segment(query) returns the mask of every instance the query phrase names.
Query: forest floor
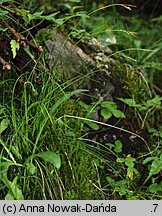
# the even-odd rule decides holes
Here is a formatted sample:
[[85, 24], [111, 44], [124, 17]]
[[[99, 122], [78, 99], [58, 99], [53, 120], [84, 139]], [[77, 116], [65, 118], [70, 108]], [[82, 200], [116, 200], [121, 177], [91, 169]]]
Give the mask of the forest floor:
[[[0, 56], [0, 152], [0, 199], [162, 199], [162, 91], [162, 63], [161, 16], [151, 17], [131, 12], [126, 15], [122, 15], [114, 9], [110, 11], [105, 8], [95, 6], [90, 12], [76, 7], [75, 3], [67, 3], [53, 11], [50, 7], [47, 14], [40, 10], [29, 13], [30, 7], [24, 3], [25, 7], [20, 4], [16, 12], [21, 15], [19, 18], [5, 9], [1, 8], [0, 13], [1, 24], [5, 21], [17, 31], [12, 30], [6, 25], [0, 25]], [[75, 80], [57, 77], [58, 72], [56, 68], [49, 68], [44, 52], [40, 52], [41, 46], [36, 45], [37, 39], [36, 33], [40, 30], [49, 26], [54, 26], [64, 32], [68, 40], [72, 41], [76, 46], [80, 46], [81, 42], [94, 38], [104, 46], [109, 48], [113, 51], [108, 57], [113, 59], [108, 66], [108, 72], [114, 88], [112, 95], [113, 100], [109, 100], [102, 97], [98, 98], [82, 89], [72, 89]], [[105, 79], [107, 79], [107, 73], [100, 83], [101, 90]], [[94, 68], [87, 73], [96, 75]], [[49, 34], [42, 35], [43, 40], [48, 38]], [[18, 43], [16, 33], [22, 37]], [[62, 11], [57, 14], [57, 9]], [[86, 102], [87, 97], [91, 98]]]

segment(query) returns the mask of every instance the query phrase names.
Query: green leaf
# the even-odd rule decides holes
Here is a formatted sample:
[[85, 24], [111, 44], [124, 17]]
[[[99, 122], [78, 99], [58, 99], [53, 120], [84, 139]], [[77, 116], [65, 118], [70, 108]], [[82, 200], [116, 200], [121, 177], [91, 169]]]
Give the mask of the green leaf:
[[12, 182], [8, 180], [7, 175], [8, 170], [11, 165], [23, 166], [20, 164], [16, 164], [11, 161], [8, 160], [6, 163], [6, 161], [4, 162], [0, 162], [0, 179], [5, 185], [9, 190], [7, 195], [6, 195], [5, 199], [13, 199], [11, 200], [16, 199], [23, 200], [24, 198], [21, 191], [17, 186], [17, 177], [18, 179], [17, 175], [14, 180]]
[[102, 164], [98, 159], [96, 162], [97, 167], [98, 167], [103, 170], [104, 168], [104, 164]]
[[158, 159], [156, 159], [152, 162], [151, 167], [148, 178], [149, 178], [153, 175], [157, 174], [162, 171], [162, 160], [161, 160], [157, 158]]
[[56, 13], [53, 13], [49, 15], [45, 15], [37, 17], [34, 18], [41, 19], [54, 22], [55, 23], [57, 19], [55, 18], [56, 16], [59, 12], [54, 12]]
[[8, 148], [8, 147], [4, 141], [0, 138], [0, 143], [6, 151], [14, 163], [16, 163], [16, 162], [11, 152], [10, 148]]
[[107, 143], [104, 145], [111, 147], [113, 147], [114, 149], [115, 145], [111, 143]]
[[54, 19], [54, 22], [58, 25], [62, 25], [64, 23], [64, 19], [60, 19], [62, 18], [58, 19]]
[[89, 120], [85, 121], [87, 120], [83, 121], [91, 128], [94, 130], [99, 130], [99, 126], [94, 122], [88, 121]]
[[127, 177], [132, 180], [133, 180], [135, 174], [137, 176], [138, 174], [139, 176], [139, 174], [138, 170], [133, 167], [130, 167], [130, 165], [127, 169]]
[[5, 26], [0, 26], [0, 31], [5, 32], [9, 29], [4, 27]]
[[93, 105], [88, 105], [83, 102], [84, 101], [80, 101], [78, 102], [80, 106], [86, 110], [87, 112], [91, 113], [96, 112], [96, 107]]
[[131, 193], [130, 195], [128, 194], [127, 200], [140, 200], [140, 199], [138, 195], [133, 195], [133, 197]]
[[135, 107], [140, 108], [141, 106], [142, 105], [136, 104], [136, 103], [134, 99], [130, 99], [118, 98], [118, 99], [126, 104], [131, 107]]
[[33, 15], [32, 13], [33, 18], [39, 18], [43, 13], [43, 11], [39, 11], [41, 12], [35, 12]]
[[111, 177], [107, 176], [106, 175], [106, 179], [110, 186], [113, 187], [115, 186], [115, 182]]
[[151, 99], [146, 101], [145, 106], [148, 108], [153, 106], [157, 107], [155, 106], [159, 107], [161, 105], [162, 97], [157, 96]]
[[125, 118], [125, 116], [123, 112], [119, 110], [115, 109], [114, 109], [110, 111], [112, 112], [112, 114], [117, 118]]
[[116, 147], [118, 148], [122, 148], [122, 142], [120, 140], [116, 140], [115, 143]]
[[17, 7], [16, 11], [20, 14], [21, 14], [24, 21], [26, 25], [30, 23], [31, 21], [32, 20], [40, 18], [43, 12], [44, 11], [33, 13], [35, 14], [30, 14], [30, 11], [23, 9], [18, 9]]
[[116, 185], [115, 190], [118, 191], [119, 195], [122, 196], [126, 194], [127, 194], [128, 190], [127, 185], [127, 181], [125, 180], [121, 180], [117, 182], [116, 181]]
[[[4, 20], [7, 20], [9, 12], [0, 8], [0, 18]], [[1, 25], [1, 29], [5, 30], [3, 29], [5, 29], [4, 25], [3, 28]], [[8, 29], [8, 28], [7, 27], [7, 29]]]
[[7, 195], [5, 196], [5, 200], [14, 200], [15, 198], [11, 191], [8, 191]]
[[61, 127], [62, 127], [66, 125], [64, 121], [61, 119], [60, 118], [57, 122], [60, 128]]
[[33, 163], [29, 161], [29, 162], [26, 163], [26, 168], [29, 175], [34, 175], [35, 174], [37, 169], [36, 168]]
[[159, 137], [162, 138], [162, 130], [159, 130], [159, 131], [153, 128], [151, 128], [150, 127], [149, 132], [153, 134], [153, 136]]
[[5, 108], [2, 106], [0, 106], [0, 115], [5, 113]]
[[21, 10], [23, 9], [19, 10], [19, 14], [20, 12], [21, 11], [22, 16], [26, 25], [30, 23], [30, 22], [33, 18], [33, 15], [29, 13], [31, 12], [24, 10]]
[[22, 193], [21, 188], [20, 190], [17, 184], [17, 180], [19, 178], [16, 176], [12, 182], [8, 181], [10, 186], [8, 193], [5, 198], [5, 200], [14, 200], [12, 199], [20, 200], [24, 200], [24, 197]]
[[116, 162], [121, 163], [122, 163], [126, 160], [123, 158], [118, 158], [117, 157]]
[[58, 169], [61, 167], [61, 160], [59, 155], [54, 153], [55, 152], [45, 151], [47, 152], [42, 152], [35, 155], [35, 156], [39, 157], [48, 162], [51, 163]]
[[3, 131], [7, 128], [9, 124], [9, 120], [5, 119], [3, 119], [0, 124], [0, 133], [1, 135]]
[[116, 148], [118, 147], [114, 148], [114, 151], [117, 153], [121, 153], [122, 151], [122, 149], [120, 148]]
[[111, 111], [110, 111], [107, 109], [102, 109], [101, 112], [101, 114], [105, 120], [106, 120], [112, 117], [112, 115]]
[[15, 40], [11, 40], [10, 43], [13, 56], [13, 58], [15, 58], [18, 50], [19, 50], [20, 46], [20, 44]]
[[115, 142], [115, 146], [114, 150], [117, 154], [118, 153], [122, 152], [122, 144], [120, 140], [116, 140]]
[[151, 184], [148, 189], [150, 191], [148, 192], [155, 193], [159, 191], [162, 191], [162, 180], [160, 184], [156, 183]]
[[136, 159], [131, 157], [127, 157], [125, 160], [125, 165], [129, 167], [134, 167], [134, 163], [136, 160]]
[[56, 16], [59, 12], [53, 13], [49, 15], [42, 15], [43, 13], [43, 11], [37, 12], [33, 13], [35, 14], [30, 14], [30, 11], [28, 11], [24, 9], [16, 9], [17, 12], [21, 14], [23, 18], [26, 25], [30, 23], [33, 20], [46, 20], [51, 21], [57, 24], [60, 23], [58, 24], [63, 24], [64, 20], [63, 22], [63, 19], [59, 19], [61, 18], [57, 19], [55, 18]]
[[109, 101], [104, 101], [102, 102], [101, 103], [101, 107], [103, 107], [109, 110], [117, 108], [117, 106], [115, 102]]
[[147, 157], [143, 162], [143, 164], [145, 164], [157, 158], [155, 157]]
[[8, 170], [10, 165], [13, 165], [13, 162], [12, 161], [8, 162], [4, 162], [0, 161], [0, 180], [2, 180], [3, 182], [4, 174], [6, 174]]
[[22, 167], [22, 165], [17, 163], [13, 163], [11, 160], [7, 159], [7, 161], [2, 161], [0, 157], [0, 178], [3, 182], [4, 175], [6, 175], [9, 168], [9, 167], [13, 165], [16, 166]]

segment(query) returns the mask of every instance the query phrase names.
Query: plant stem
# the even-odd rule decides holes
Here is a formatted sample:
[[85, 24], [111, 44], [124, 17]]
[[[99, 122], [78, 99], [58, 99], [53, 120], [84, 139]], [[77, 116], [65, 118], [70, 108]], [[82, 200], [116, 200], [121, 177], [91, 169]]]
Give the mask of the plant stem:
[[11, 13], [19, 17], [21, 17], [21, 14], [18, 13], [7, 7], [2, 5], [3, 4], [0, 4], [0, 8], [1, 8], [9, 12], [10, 13]]

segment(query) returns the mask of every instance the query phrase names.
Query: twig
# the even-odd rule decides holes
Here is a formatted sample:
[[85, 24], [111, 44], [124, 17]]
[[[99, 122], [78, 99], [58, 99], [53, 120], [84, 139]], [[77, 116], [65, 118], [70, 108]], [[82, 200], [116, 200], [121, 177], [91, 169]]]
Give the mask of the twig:
[[18, 13], [7, 7], [2, 5], [3, 4], [0, 4], [0, 8], [1, 8], [7, 11], [12, 14], [17, 15], [15, 16], [21, 17], [22, 15]]
[[7, 22], [2, 19], [0, 19], [0, 23], [4, 26], [8, 28], [8, 29], [12, 34], [15, 38], [17, 42], [18, 42], [24, 47], [26, 47], [27, 44], [32, 47], [32, 48], [37, 49], [38, 52], [41, 53], [43, 49], [42, 50], [42, 46], [37, 45], [30, 42], [26, 39], [25, 38], [21, 38], [21, 37], [15, 30], [15, 29], [10, 26]]
[[15, 30], [15, 29], [12, 28], [5, 20], [1, 19], [0, 20], [0, 24], [1, 24], [6, 27], [8, 28], [8, 29], [13, 35], [17, 41], [18, 42], [22, 41], [21, 40], [21, 38]]
[[35, 49], [36, 49], [40, 54], [43, 50], [42, 46], [34, 44], [30, 42], [26, 39], [21, 39], [21, 41], [25, 40], [23, 41], [31, 47]]

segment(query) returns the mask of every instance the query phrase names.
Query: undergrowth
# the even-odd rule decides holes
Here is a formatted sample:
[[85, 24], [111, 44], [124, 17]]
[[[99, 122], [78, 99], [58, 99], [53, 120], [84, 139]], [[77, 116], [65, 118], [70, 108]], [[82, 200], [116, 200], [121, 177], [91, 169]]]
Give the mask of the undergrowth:
[[[107, 16], [106, 10], [110, 5], [104, 9], [104, 5], [98, 7], [94, 5], [93, 11], [85, 12], [81, 6], [77, 7], [75, 1], [63, 4], [59, 1], [57, 7], [65, 13], [59, 15], [58, 11], [53, 11], [50, 0], [46, 3], [47, 11], [42, 11], [42, 6], [36, 11], [37, 1], [25, 1], [16, 11], [21, 14], [21, 19], [17, 19], [8, 12], [1, 10], [1, 17], [20, 32], [21, 37], [29, 37], [35, 45], [35, 39], [30, 32], [37, 26], [50, 22], [63, 30], [68, 29], [69, 37], [81, 40], [87, 38], [95, 37], [105, 45], [110, 47], [115, 51], [111, 55], [114, 60], [111, 66], [114, 75], [112, 79], [120, 86], [120, 90], [124, 92], [123, 97], [116, 95], [115, 101], [94, 101], [90, 104], [86, 104], [77, 97], [87, 92], [82, 89], [70, 90], [66, 82], [61, 83], [56, 77], [46, 70], [46, 64], [43, 54], [31, 51], [30, 43], [26, 48], [19, 46], [19, 42], [12, 38], [12, 34], [2, 25], [1, 36], [7, 38], [4, 52], [9, 51], [8, 60], [12, 59], [10, 72], [2, 71], [0, 85], [0, 199], [7, 199], [161, 199], [162, 185], [161, 177], [162, 167], [162, 121], [161, 117], [162, 109], [161, 103], [162, 99], [160, 87], [157, 78], [161, 72], [162, 63], [159, 58], [161, 54], [161, 43], [158, 19], [154, 19], [147, 22], [138, 17], [124, 17], [114, 11]], [[116, 140], [108, 139], [106, 141], [91, 139], [91, 134], [103, 131], [108, 135], [112, 133]], [[95, 121], [92, 116], [98, 109], [101, 121]], [[133, 147], [128, 151], [126, 146], [133, 143]], [[33, 10], [31, 14], [26, 10]], [[23, 57], [26, 61], [23, 65]], [[42, 0], [42, 5], [46, 4]], [[123, 134], [118, 138], [118, 134]]]

